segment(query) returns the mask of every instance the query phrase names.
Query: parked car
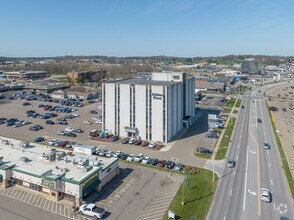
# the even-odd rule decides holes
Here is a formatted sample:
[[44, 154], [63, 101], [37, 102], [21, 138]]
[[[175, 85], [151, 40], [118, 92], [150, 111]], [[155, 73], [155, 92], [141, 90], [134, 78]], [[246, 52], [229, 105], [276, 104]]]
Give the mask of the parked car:
[[136, 155], [134, 154], [130, 154], [127, 158], [126, 160], [131, 162], [135, 160], [134, 159]]
[[158, 159], [154, 159], [156, 158], [152, 159], [151, 159], [149, 163], [151, 165], [156, 166], [158, 162]]
[[32, 105], [28, 102], [25, 102], [21, 105], [26, 106]]
[[229, 159], [231, 160], [228, 160], [227, 165], [229, 168], [234, 168], [235, 166], [235, 161], [233, 159]]
[[144, 147], [149, 145], [149, 142], [147, 141], [142, 141], [141, 146], [143, 146]]
[[113, 152], [109, 150], [108, 150], [105, 156], [108, 157], [112, 157], [113, 156]]
[[158, 162], [156, 166], [159, 167], [165, 167], [166, 160], [162, 160], [158, 161]]
[[34, 142], [41, 142], [45, 140], [43, 137], [36, 137], [38, 138], [34, 139]]
[[180, 163], [179, 163], [175, 165], [174, 170], [178, 171], [182, 171], [185, 167], [186, 166]]
[[142, 140], [138, 139], [136, 140], [135, 140], [134, 144], [136, 145], [140, 145], [142, 142]]
[[271, 194], [269, 190], [265, 188], [261, 188], [260, 192], [261, 190], [261, 198], [260, 196], [261, 201], [263, 201], [269, 203], [271, 202]]
[[58, 131], [57, 134], [63, 136], [65, 135], [65, 132], [63, 131]]
[[113, 155], [113, 157], [120, 158], [120, 156], [124, 154], [124, 152], [120, 151], [116, 151]]
[[91, 110], [90, 113], [93, 114], [98, 114], [98, 112], [94, 110]]
[[50, 124], [51, 125], [56, 124], [51, 120], [46, 120], [46, 124]]
[[108, 151], [109, 150], [104, 149], [101, 149], [98, 151], [98, 155], [101, 156], [106, 156], [106, 155]]
[[148, 147], [153, 148], [155, 148], [157, 145], [157, 143], [150, 143], [148, 146]]
[[84, 124], [92, 124], [92, 122], [88, 121], [83, 121]]
[[131, 140], [130, 138], [128, 143], [130, 144], [134, 144], [136, 140], [135, 138], [131, 138]]
[[64, 129], [66, 130], [64, 131], [72, 132], [74, 129], [70, 127], [68, 127]]
[[218, 138], [218, 134], [213, 133], [209, 133], [205, 135], [207, 136], [205, 137], [210, 138]]
[[144, 157], [142, 161], [142, 164], [149, 164], [149, 163], [151, 159], [150, 157]]
[[130, 139], [128, 138], [124, 138], [122, 141], [123, 144], [128, 144]]
[[143, 154], [139, 154], [135, 156], [134, 161], [134, 162], [138, 162], [138, 163], [142, 162], [142, 161], [144, 157], [144, 155]]
[[77, 135], [71, 132], [66, 132], [64, 135], [68, 137], [77, 137]]
[[72, 133], [73, 132], [78, 133], [83, 133], [84, 131], [82, 129], [78, 128], [77, 129], [73, 129]]
[[278, 108], [273, 106], [269, 107], [270, 111], [278, 111]]
[[47, 143], [49, 144], [47, 145], [52, 145], [50, 146], [55, 145], [53, 144], [59, 140], [57, 139], [53, 139]]
[[119, 136], [115, 135], [114, 134], [111, 138], [111, 141], [114, 142], [118, 140], [119, 140]]
[[167, 162], [166, 160], [165, 167], [169, 169], [173, 169], [173, 168], [175, 165], [176, 164], [172, 161], [168, 160]]
[[85, 204], [80, 206], [79, 211], [81, 213], [85, 215], [100, 219], [102, 219], [104, 216], [106, 212], [105, 209], [97, 207], [94, 203], [88, 203], [90, 204]]
[[196, 152], [204, 154], [210, 154], [211, 152], [212, 151], [203, 147], [198, 147], [197, 149], [196, 147]]
[[64, 125], [68, 125], [68, 122], [64, 121], [60, 121], [58, 122], [57, 123], [57, 124]]

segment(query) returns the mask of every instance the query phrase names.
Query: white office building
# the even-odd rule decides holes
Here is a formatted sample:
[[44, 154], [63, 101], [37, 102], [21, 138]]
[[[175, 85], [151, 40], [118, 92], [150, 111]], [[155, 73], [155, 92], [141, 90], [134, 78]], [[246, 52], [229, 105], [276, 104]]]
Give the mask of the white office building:
[[103, 120], [103, 128], [108, 130], [111, 134], [116, 134], [122, 137], [130, 137], [141, 138], [142, 140], [168, 142], [182, 129], [191, 126], [193, 118], [195, 114], [195, 79], [192, 77], [186, 77], [186, 74], [182, 72], [153, 72], [149, 77], [126, 79], [106, 82], [103, 85], [102, 97], [103, 101], [103, 112], [102, 116]]

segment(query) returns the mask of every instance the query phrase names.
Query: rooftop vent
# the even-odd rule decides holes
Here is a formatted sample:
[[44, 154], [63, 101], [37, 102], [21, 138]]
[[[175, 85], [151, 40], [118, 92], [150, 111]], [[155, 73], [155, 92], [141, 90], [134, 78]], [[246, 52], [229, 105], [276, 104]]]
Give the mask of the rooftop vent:
[[20, 157], [20, 159], [19, 160], [24, 163], [28, 163], [30, 160], [26, 157]]
[[94, 167], [90, 165], [88, 166], [84, 166], [85, 171], [87, 172], [93, 168]]

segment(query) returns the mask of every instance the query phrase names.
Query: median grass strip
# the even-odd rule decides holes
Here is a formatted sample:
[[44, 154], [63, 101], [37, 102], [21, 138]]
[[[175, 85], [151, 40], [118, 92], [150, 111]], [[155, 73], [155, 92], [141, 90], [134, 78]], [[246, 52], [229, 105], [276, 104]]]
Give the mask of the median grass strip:
[[238, 99], [236, 102], [236, 103], [235, 107], [239, 108], [241, 105], [241, 99]]
[[237, 118], [231, 117], [229, 122], [227, 126], [223, 137], [219, 146], [218, 152], [217, 153], [215, 157], [216, 160], [220, 160], [224, 159], [225, 156], [228, 149], [229, 143], [230, 143], [230, 139], [234, 129], [235, 121], [236, 123], [236, 119]]
[[286, 176], [291, 193], [293, 200], [294, 198], [294, 181], [289, 167], [288, 162], [285, 155], [281, 141], [279, 137], [276, 132], [276, 130], [277, 130], [274, 122], [273, 117], [268, 107], [268, 104], [266, 103], [267, 108], [271, 121], [270, 119], [273, 128], [274, 130], [275, 137], [278, 145], [278, 147], [282, 161], [283, 167], [285, 171]]
[[[200, 170], [200, 174], [189, 175], [187, 176], [189, 181], [188, 186], [185, 181], [183, 183], [172, 202], [168, 210], [174, 211], [176, 218], [174, 219], [189, 220], [194, 216], [196, 220], [203, 220], [205, 219], [211, 204], [215, 191], [217, 182], [212, 182], [212, 172], [208, 170], [196, 168]], [[184, 183], [184, 205], [182, 205], [182, 195], [183, 185]], [[168, 219], [167, 212], [163, 219], [166, 220]]]
[[232, 98], [226, 102], [224, 106], [224, 107], [228, 108], [232, 108], [234, 106], [236, 99], [234, 98]]
[[233, 113], [236, 114], [238, 113], [238, 110], [233, 110]]
[[210, 159], [212, 154], [208, 154], [198, 153], [199, 152], [195, 153], [195, 157], [196, 156], [201, 158]]

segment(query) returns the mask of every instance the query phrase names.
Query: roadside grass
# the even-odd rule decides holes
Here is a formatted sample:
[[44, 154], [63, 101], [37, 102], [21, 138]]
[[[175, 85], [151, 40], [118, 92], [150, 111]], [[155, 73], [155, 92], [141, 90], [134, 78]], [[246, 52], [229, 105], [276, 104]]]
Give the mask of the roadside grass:
[[233, 113], [236, 114], [238, 113], [238, 110], [233, 110]]
[[228, 108], [232, 108], [234, 106], [236, 99], [234, 98], [232, 98], [226, 102], [224, 106], [224, 107]]
[[241, 99], [238, 99], [236, 102], [236, 103], [235, 107], [239, 108], [241, 105]]
[[196, 153], [193, 154], [198, 157], [207, 159], [211, 159], [211, 155], [213, 154], [204, 154], [196, 152]]
[[245, 92], [251, 90], [251, 87], [249, 86], [243, 86], [242, 90], [241, 90], [240, 94], [244, 94]]
[[230, 108], [226, 108], [224, 111], [224, 113], [230, 113], [232, 109]]
[[[188, 187], [185, 180], [177, 193], [168, 209], [175, 212], [176, 219], [189, 220], [193, 216], [198, 220], [203, 220], [205, 219], [211, 205], [214, 195], [217, 183], [217, 181], [213, 182], [212, 179], [212, 171], [207, 170], [199, 168], [200, 172], [199, 174], [189, 175], [187, 176], [189, 181]], [[184, 205], [182, 205], [182, 195], [183, 185], [184, 183]], [[168, 220], [168, 214], [167, 211], [163, 219]]]
[[281, 141], [279, 137], [275, 131], [276, 131], [276, 128], [275, 123], [274, 123], [272, 114], [269, 109], [268, 103], [266, 103], [268, 114], [269, 112], [270, 119], [274, 132], [280, 154], [284, 170], [285, 170], [285, 172], [288, 183], [291, 193], [293, 200], [294, 198], [294, 181], [289, 167], [288, 162], [286, 158], [285, 153], [283, 149]]
[[236, 118], [232, 117], [231, 117], [229, 122], [227, 126], [223, 137], [219, 146], [218, 152], [217, 153], [215, 157], [215, 160], [220, 160], [224, 159], [225, 156], [228, 149], [229, 144], [230, 142], [231, 136], [233, 132], [236, 120]]

